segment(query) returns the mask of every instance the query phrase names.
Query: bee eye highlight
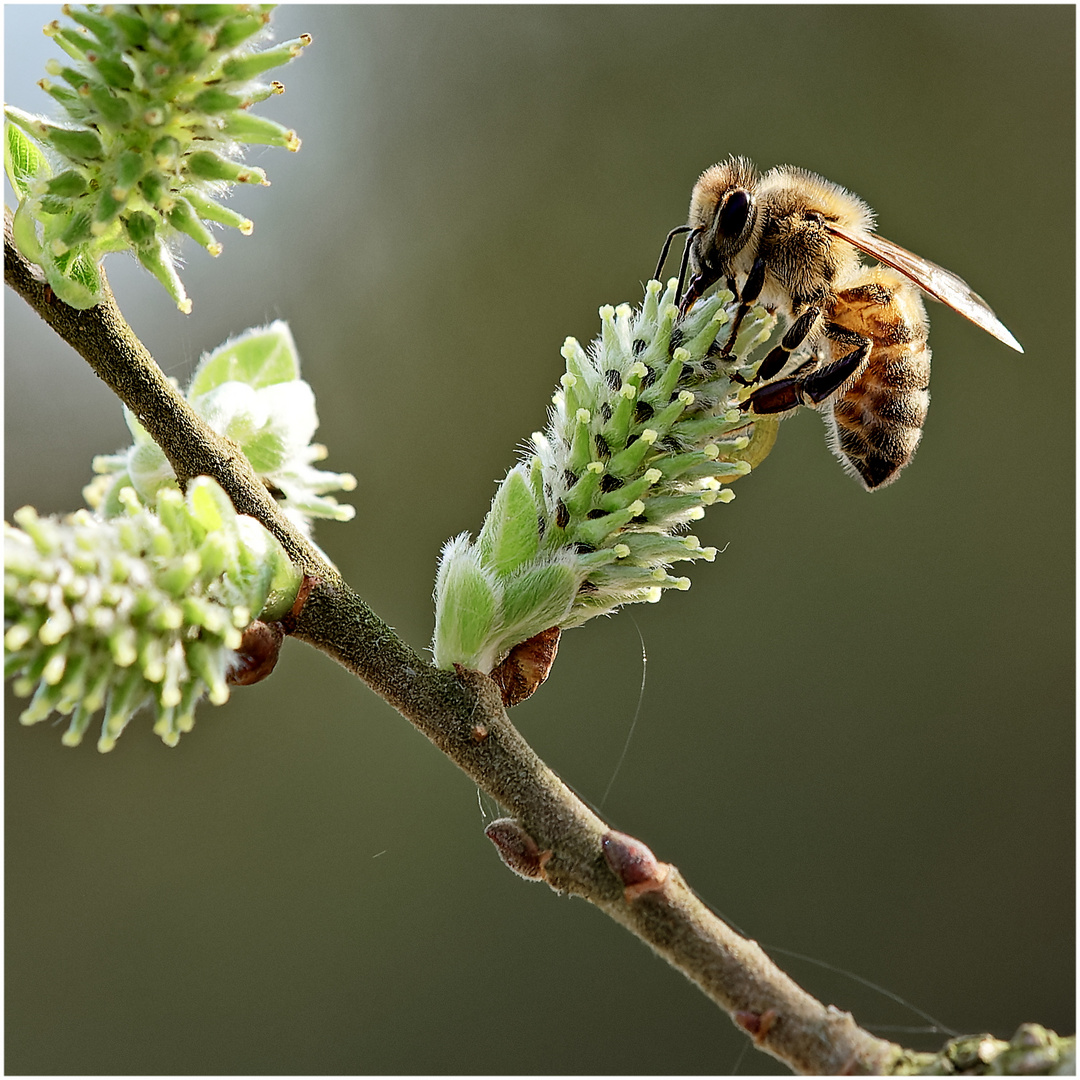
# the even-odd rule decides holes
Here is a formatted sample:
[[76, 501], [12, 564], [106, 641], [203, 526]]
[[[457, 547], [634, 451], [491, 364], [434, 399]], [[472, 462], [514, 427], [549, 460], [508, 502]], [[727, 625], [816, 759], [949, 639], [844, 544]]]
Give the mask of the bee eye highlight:
[[718, 236], [728, 238], [736, 238], [740, 236], [746, 226], [749, 217], [751, 205], [750, 195], [744, 189], [734, 189], [724, 198], [717, 215], [716, 231]]

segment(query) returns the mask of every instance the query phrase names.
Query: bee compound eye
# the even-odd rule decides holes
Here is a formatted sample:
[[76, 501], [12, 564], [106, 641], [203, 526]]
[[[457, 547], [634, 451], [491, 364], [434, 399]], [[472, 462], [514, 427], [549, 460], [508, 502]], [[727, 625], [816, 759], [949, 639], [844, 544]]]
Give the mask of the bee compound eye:
[[740, 236], [745, 228], [750, 215], [751, 201], [749, 193], [742, 189], [734, 189], [726, 195], [719, 209], [717, 217], [717, 233], [719, 237], [734, 239]]

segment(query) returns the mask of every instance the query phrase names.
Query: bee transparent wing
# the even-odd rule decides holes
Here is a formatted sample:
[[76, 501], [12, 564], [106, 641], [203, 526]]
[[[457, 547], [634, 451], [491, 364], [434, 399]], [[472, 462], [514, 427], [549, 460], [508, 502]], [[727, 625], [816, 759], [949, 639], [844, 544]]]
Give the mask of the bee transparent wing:
[[911, 279], [931, 296], [950, 307], [1005, 344], [1022, 354], [1023, 348], [983, 299], [961, 278], [940, 266], [915, 254], [876, 234], [861, 232], [849, 232], [829, 222], [826, 227], [836, 236]]

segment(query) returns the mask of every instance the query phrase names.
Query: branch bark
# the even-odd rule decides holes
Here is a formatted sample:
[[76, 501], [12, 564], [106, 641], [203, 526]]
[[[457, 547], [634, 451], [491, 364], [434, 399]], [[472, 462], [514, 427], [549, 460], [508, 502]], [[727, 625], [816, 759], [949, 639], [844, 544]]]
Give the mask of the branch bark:
[[815, 1000], [777, 967], [757, 944], [736, 934], [697, 897], [674, 867], [657, 861], [645, 844], [610, 829], [540, 760], [506, 716], [497, 686], [479, 671], [439, 671], [416, 654], [356, 595], [312, 544], [291, 526], [236, 446], [209, 429], [171, 384], [124, 320], [110, 292], [102, 305], [80, 312], [59, 301], [11, 241], [11, 212], [5, 208], [5, 280], [93, 369], [134, 413], [167, 455], [182, 485], [197, 475], [210, 475], [225, 489], [238, 511], [255, 517], [278, 538], [298, 567], [315, 581], [292, 630], [294, 635], [326, 653], [360, 678], [402, 714], [512, 815], [487, 829], [501, 856], [514, 871], [589, 900], [640, 938], [701, 988], [766, 1052], [803, 1074], [911, 1073], [930, 1066], [935, 1055], [915, 1053], [864, 1031], [849, 1015]]

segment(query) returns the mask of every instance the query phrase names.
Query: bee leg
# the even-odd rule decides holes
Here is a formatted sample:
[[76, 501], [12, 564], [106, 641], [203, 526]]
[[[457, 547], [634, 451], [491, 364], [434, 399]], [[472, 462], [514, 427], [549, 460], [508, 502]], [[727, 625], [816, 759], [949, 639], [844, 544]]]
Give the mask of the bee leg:
[[[788, 378], [793, 381], [803, 378], [820, 366], [821, 359], [815, 354], [790, 373]], [[744, 387], [752, 386], [759, 378], [749, 380], [740, 375], [737, 371], [733, 371], [728, 377], [730, 381]]]
[[690, 280], [685, 293], [679, 302], [679, 316], [684, 316], [689, 309], [713, 282], [714, 278], [702, 272], [695, 275]]
[[825, 329], [830, 339], [840, 344], [853, 344], [854, 349], [839, 359], [804, 376], [793, 376], [770, 383], [751, 394], [740, 406], [741, 411], [765, 414], [788, 412], [800, 405], [818, 405], [833, 395], [856, 375], [865, 364], [872, 342], [867, 338], [831, 322]]
[[721, 356], [726, 357], [730, 354], [734, 346], [741, 323], [759, 296], [764, 286], [766, 270], [765, 260], [759, 256], [755, 261], [739, 296], [740, 304], [732, 324], [727, 341], [721, 352]]
[[832, 395], [855, 376], [865, 364], [873, 344], [871, 338], [833, 322], [828, 322], [824, 328], [826, 338], [840, 347], [850, 347], [850, 351], [831, 363], [822, 367], [804, 378], [804, 389], [811, 402], [816, 405]]
[[798, 349], [814, 330], [820, 321], [821, 309], [815, 307], [807, 310], [790, 326], [784, 335], [780, 344], [769, 353], [760, 364], [755, 381], [769, 380], [778, 374], [786, 364], [791, 353]]

